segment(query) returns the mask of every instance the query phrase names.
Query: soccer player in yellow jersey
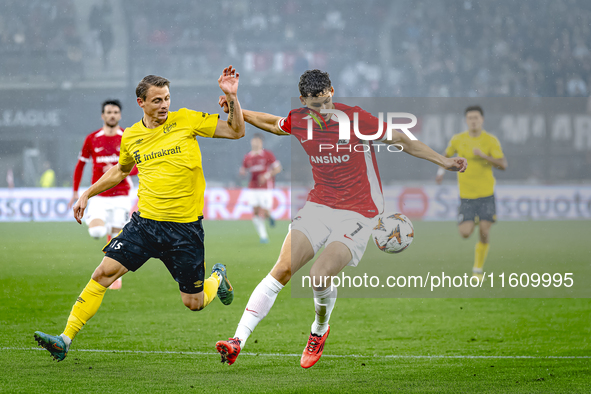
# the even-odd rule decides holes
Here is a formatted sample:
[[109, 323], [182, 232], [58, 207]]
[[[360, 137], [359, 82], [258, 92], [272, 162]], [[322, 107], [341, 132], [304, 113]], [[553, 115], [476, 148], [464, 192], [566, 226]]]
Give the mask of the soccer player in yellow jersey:
[[[482, 280], [483, 268], [489, 249], [489, 235], [491, 226], [496, 220], [496, 211], [494, 193], [495, 180], [492, 167], [503, 170], [507, 169], [507, 162], [497, 138], [483, 130], [484, 115], [481, 106], [471, 106], [464, 111], [468, 130], [453, 136], [445, 152], [446, 157], [451, 157], [456, 154], [467, 159], [468, 165], [466, 172], [458, 173], [458, 180], [459, 192], [461, 201], [458, 216], [459, 231], [462, 237], [467, 238], [471, 235], [477, 222], [479, 226], [479, 241], [475, 248], [475, 256], [473, 270], [473, 275]], [[436, 180], [439, 185], [442, 181], [445, 171], [440, 167]]]
[[226, 275], [226, 267], [221, 264], [214, 265], [210, 277], [205, 279], [203, 215], [205, 182], [200, 151], [196, 136], [215, 138], [238, 139], [244, 136], [245, 128], [242, 112], [237, 96], [239, 75], [230, 65], [217, 81], [229, 104], [228, 121], [220, 120], [218, 116], [183, 108], [175, 112], [169, 112], [170, 103], [169, 80], [153, 75], [146, 76], [136, 88], [137, 101], [144, 114], [142, 120], [127, 129], [122, 138], [118, 165], [111, 168], [81, 196], [73, 208], [76, 220], [81, 223], [88, 199], [118, 184], [128, 176], [134, 165], [138, 168], [140, 181], [138, 210], [125, 226], [104, 248], [105, 256], [73, 307], [63, 334], [55, 336], [35, 331], [35, 338], [58, 362], [65, 358], [71, 342], [83, 326], [97, 312], [107, 288], [117, 279], [129, 271], [136, 271], [151, 257], [161, 259], [179, 285], [182, 301], [190, 310], [197, 311], [203, 309], [218, 295], [223, 304], [228, 305], [233, 301], [233, 289]]

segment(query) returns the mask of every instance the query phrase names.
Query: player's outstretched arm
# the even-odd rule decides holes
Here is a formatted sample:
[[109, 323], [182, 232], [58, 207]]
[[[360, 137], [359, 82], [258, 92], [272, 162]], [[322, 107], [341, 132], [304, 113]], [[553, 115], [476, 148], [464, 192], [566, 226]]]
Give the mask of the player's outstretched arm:
[[238, 139], [244, 137], [245, 133], [245, 126], [244, 119], [240, 104], [237, 97], [237, 92], [239, 81], [239, 73], [230, 66], [223, 70], [223, 72], [218, 81], [219, 86], [224, 93], [226, 101], [228, 104], [228, 117], [227, 121], [219, 120], [218, 121], [215, 132], [213, 136], [215, 138]]
[[399, 132], [394, 132], [390, 140], [383, 141], [388, 144], [394, 144], [402, 147], [403, 151], [413, 156], [427, 160], [449, 171], [455, 171], [464, 172], [467, 166], [467, 162], [465, 158], [458, 157], [448, 158], [436, 152], [425, 144], [417, 140], [411, 140], [406, 134]]
[[[441, 167], [439, 167], [437, 171], [436, 178], [436, 180], [435, 178], [437, 184], [441, 184], [443, 180], [443, 178], [445, 174], [445, 169], [444, 169]], [[451, 157], [444, 153], [443, 157]]]
[[80, 225], [88, 202], [88, 199], [109, 189], [117, 185], [127, 177], [133, 168], [134, 163], [124, 167], [119, 163], [110, 169], [96, 182], [85, 191], [80, 197], [73, 208], [74, 217]]
[[245, 121], [260, 129], [273, 134], [280, 135], [290, 135], [280, 129], [279, 124], [281, 117], [266, 113], [245, 110]]
[[[278, 124], [281, 118], [281, 117], [266, 113], [252, 111], [244, 109], [242, 111], [245, 121], [250, 124], [262, 130], [273, 134], [280, 135], [290, 135], [280, 129]], [[219, 96], [219, 105], [223, 108], [224, 112], [228, 113], [228, 105], [227, 100], [225, 96]]]

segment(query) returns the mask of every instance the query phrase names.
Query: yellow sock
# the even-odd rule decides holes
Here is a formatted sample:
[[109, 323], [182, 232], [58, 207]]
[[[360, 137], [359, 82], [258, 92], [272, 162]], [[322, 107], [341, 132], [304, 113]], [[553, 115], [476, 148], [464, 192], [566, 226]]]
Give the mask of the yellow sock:
[[489, 244], [487, 243], [485, 244], [481, 242], [476, 243], [475, 251], [475, 255], [474, 266], [473, 268], [478, 270], [482, 270], [483, 267], [487, 257], [489, 249]]
[[216, 273], [212, 273], [210, 277], [204, 281], [204, 285], [203, 289], [204, 295], [204, 302], [203, 307], [207, 306], [211, 302], [212, 302], [216, 295], [221, 280]]
[[91, 279], [78, 298], [71, 311], [64, 333], [67, 336], [72, 340], [92, 316], [96, 313], [99, 308], [107, 288], [101, 285], [97, 282]]

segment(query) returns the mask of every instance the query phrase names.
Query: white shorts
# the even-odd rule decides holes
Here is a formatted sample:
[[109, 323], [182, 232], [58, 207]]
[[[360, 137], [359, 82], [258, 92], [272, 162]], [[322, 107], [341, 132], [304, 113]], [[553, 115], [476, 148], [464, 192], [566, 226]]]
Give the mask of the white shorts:
[[132, 207], [132, 198], [129, 196], [119, 196], [109, 197], [95, 196], [88, 200], [85, 222], [88, 225], [92, 220], [99, 219], [103, 221], [108, 227], [115, 228], [123, 228], [125, 224], [129, 221], [130, 211]]
[[326, 246], [333, 242], [338, 241], [346, 245], [352, 253], [352, 260], [346, 265], [356, 267], [363, 256], [374, 224], [375, 218], [367, 218], [358, 213], [352, 211], [335, 209], [319, 204], [308, 201], [302, 209], [298, 212], [290, 226], [290, 230], [298, 230], [305, 234], [309, 240], [314, 250], [315, 255], [324, 244]]
[[271, 210], [273, 201], [273, 193], [272, 189], [248, 189], [247, 194], [247, 198], [249, 206], [253, 207], [260, 207], [267, 210]]

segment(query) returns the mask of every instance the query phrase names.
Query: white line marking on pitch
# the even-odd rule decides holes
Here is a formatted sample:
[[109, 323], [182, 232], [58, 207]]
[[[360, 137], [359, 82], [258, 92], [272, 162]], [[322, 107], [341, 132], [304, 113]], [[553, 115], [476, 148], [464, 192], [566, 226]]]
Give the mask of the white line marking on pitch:
[[[591, 356], [523, 356], [465, 355], [375, 355], [371, 356], [367, 355], [336, 355], [324, 354], [323, 357], [334, 358], [378, 358], [385, 359], [389, 358], [402, 359], [591, 359]], [[148, 354], [162, 354], [193, 355], [219, 356], [218, 352], [178, 351], [152, 351], [130, 350], [116, 350], [94, 349], [73, 349], [69, 352], [111, 353]], [[301, 354], [269, 353], [259, 353], [245, 352], [240, 355], [267, 357], [301, 357]], [[1, 350], [46, 350], [39, 347], [25, 348], [27, 347], [2, 347]]]

